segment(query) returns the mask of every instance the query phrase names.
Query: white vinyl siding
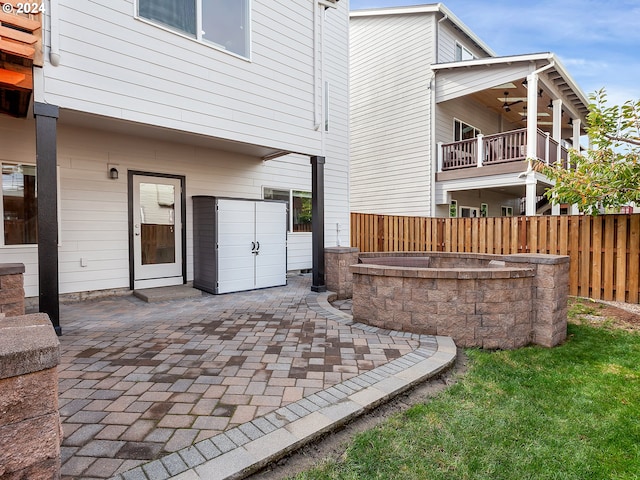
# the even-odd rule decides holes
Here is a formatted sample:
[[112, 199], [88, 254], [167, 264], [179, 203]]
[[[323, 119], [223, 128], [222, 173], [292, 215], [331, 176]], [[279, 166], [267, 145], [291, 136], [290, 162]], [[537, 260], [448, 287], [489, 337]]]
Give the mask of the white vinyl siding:
[[436, 142], [449, 143], [454, 141], [455, 135], [454, 128], [455, 120], [471, 125], [481, 132], [485, 135], [489, 135], [500, 131], [500, 116], [494, 112], [477, 102], [469, 98], [464, 98], [441, 103], [436, 105]]
[[[436, 93], [436, 102], [441, 102], [450, 100], [475, 93], [495, 86], [505, 82], [505, 78], [512, 80], [516, 80], [526, 76], [530, 73], [530, 67], [526, 65], [518, 65], [518, 66], [503, 64], [505, 65], [495, 65], [490, 68], [484, 68], [458, 69], [455, 71], [447, 71], [446, 78], [441, 74], [437, 74]], [[496, 89], [496, 97], [503, 97], [503, 90]]]
[[434, 61], [433, 42], [434, 14], [360, 17], [351, 18], [351, 212], [428, 215], [431, 201], [430, 82], [432, 75], [429, 65]]
[[[311, 168], [308, 157], [293, 155], [265, 162], [253, 157], [173, 143], [61, 125], [58, 130], [58, 164], [60, 168], [61, 235], [59, 253], [60, 293], [129, 288], [128, 213], [127, 170], [186, 176], [187, 215], [186, 220], [187, 246], [187, 280], [193, 280], [193, 249], [191, 196], [196, 195], [213, 195], [227, 197], [261, 199], [264, 186], [311, 191]], [[12, 161], [26, 161], [35, 158], [33, 120], [1, 119], [0, 118], [0, 136], [11, 139], [3, 147], [2, 157]], [[0, 263], [25, 263], [25, 292], [28, 297], [37, 296], [37, 246], [0, 247]], [[289, 234], [287, 268], [291, 270], [311, 269], [311, 234]], [[340, 195], [335, 191], [325, 205], [327, 218], [333, 219], [326, 224], [328, 246], [335, 246], [335, 219], [339, 219], [348, 242], [348, 212], [345, 208], [347, 193], [345, 189]], [[327, 181], [340, 175], [346, 166], [332, 165], [329, 160], [325, 170]], [[15, 137], [5, 136], [14, 124], [20, 124], [29, 134]], [[107, 164], [116, 164], [120, 174], [118, 181], [108, 178]], [[87, 267], [81, 267], [81, 259], [86, 259]]]
[[[59, 0], [60, 66], [54, 67], [47, 62], [44, 68], [44, 91], [36, 90], [36, 100], [80, 111], [285, 150], [314, 154], [321, 152], [321, 133], [314, 129], [313, 109], [313, 5], [305, 0], [292, 0], [273, 2], [252, 1], [252, 62], [226, 54], [205, 44], [137, 19], [133, 0], [116, 2], [105, 0], [78, 3], [70, 0]], [[326, 13], [327, 21], [346, 16], [345, 7]]]
[[461, 45], [467, 53], [461, 60], [468, 60], [467, 56], [471, 55], [475, 58], [481, 58], [489, 56], [486, 52], [476, 46], [466, 35], [462, 34], [459, 30], [452, 27], [449, 22], [445, 21], [440, 23], [439, 36], [438, 35], [439, 42], [438, 63], [445, 63], [459, 61], [456, 56], [456, 46]]

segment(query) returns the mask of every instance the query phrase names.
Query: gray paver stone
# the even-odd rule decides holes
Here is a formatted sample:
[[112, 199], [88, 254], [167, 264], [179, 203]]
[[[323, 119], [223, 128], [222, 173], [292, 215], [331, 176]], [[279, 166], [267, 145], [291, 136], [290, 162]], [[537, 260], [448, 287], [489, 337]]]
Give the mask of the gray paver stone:
[[165, 467], [169, 472], [172, 476], [181, 473], [185, 471], [189, 468], [182, 458], [178, 453], [173, 453], [162, 458], [161, 457], [161, 461]]
[[141, 467], [137, 467], [129, 471], [121, 473], [124, 480], [150, 480], [144, 472], [142, 468]]
[[252, 421], [253, 424], [263, 432], [267, 434], [275, 430], [276, 430], [276, 428], [273, 424], [263, 417], [259, 417]]
[[164, 466], [161, 461], [157, 460], [146, 464], [142, 466], [144, 471], [151, 480], [166, 480], [171, 476], [167, 470]]
[[236, 446], [231, 439], [224, 434], [220, 434], [210, 439], [219, 450], [223, 453], [229, 452], [230, 451], [237, 447]]
[[208, 460], [212, 459], [218, 456], [222, 453], [210, 439], [206, 439], [197, 443], [194, 445], [203, 456]]
[[241, 446], [245, 444], [251, 440], [240, 430], [237, 427], [225, 432], [225, 434], [236, 446]]
[[192, 446], [178, 452], [183, 459], [190, 468], [200, 465], [206, 461], [205, 457], [198, 451], [198, 449]]
[[243, 424], [238, 427], [244, 434], [252, 440], [259, 438], [265, 434], [262, 431], [254, 425], [249, 422]]

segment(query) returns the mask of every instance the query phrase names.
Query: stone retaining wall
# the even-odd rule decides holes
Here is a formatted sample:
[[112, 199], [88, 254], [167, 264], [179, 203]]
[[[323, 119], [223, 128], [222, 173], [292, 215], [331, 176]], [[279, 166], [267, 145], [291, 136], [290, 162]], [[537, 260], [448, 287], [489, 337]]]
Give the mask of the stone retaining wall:
[[25, 303], [23, 281], [23, 276], [25, 269], [24, 264], [0, 264], [0, 313], [6, 316], [13, 316], [25, 314]]
[[[60, 478], [60, 449], [62, 434], [58, 405], [58, 384], [59, 342], [49, 318], [46, 314], [7, 316], [0, 318], [0, 480], [48, 480]], [[3, 314], [24, 313], [24, 296], [22, 288], [22, 275], [25, 266], [1, 265], [0, 270], [0, 303]], [[17, 300], [19, 291], [23, 301]]]
[[[463, 253], [427, 252], [358, 253], [351, 252], [335, 252], [328, 258], [326, 271], [333, 269], [340, 272], [334, 276], [341, 279], [342, 293], [352, 291], [354, 320], [387, 329], [407, 331], [415, 333], [452, 336], [458, 346], [503, 349], [517, 348], [532, 343], [549, 347], [562, 343], [566, 338], [566, 323], [569, 280], [569, 257], [537, 254], [498, 255]], [[344, 264], [349, 263], [356, 256], [359, 263], [349, 265], [350, 276], [344, 272]], [[334, 291], [335, 286], [327, 280], [327, 289]]]

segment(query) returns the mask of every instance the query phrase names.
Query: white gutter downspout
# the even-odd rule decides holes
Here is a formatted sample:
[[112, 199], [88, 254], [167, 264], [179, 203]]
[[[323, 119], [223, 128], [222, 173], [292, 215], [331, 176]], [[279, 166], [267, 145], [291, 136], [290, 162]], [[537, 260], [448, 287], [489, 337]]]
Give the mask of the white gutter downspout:
[[49, 0], [50, 28], [50, 49], [49, 58], [51, 65], [56, 66], [60, 65], [59, 38], [59, 5], [58, 0]]
[[318, 131], [321, 126], [321, 118], [319, 118], [318, 99], [318, 76], [320, 73], [320, 68], [318, 67], [319, 55], [319, 37], [320, 33], [319, 10], [319, 5], [317, 0], [313, 0], [314, 7], [313, 8], [313, 17], [314, 15], [313, 24], [313, 122], [314, 130]]

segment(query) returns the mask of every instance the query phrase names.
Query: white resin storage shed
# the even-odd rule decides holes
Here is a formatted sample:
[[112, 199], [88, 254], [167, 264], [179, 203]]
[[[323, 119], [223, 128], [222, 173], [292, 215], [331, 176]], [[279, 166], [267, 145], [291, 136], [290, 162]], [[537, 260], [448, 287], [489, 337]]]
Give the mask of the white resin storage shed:
[[286, 260], [287, 214], [285, 202], [242, 199], [220, 198], [209, 196], [193, 196], [194, 244], [194, 287], [211, 293], [218, 294], [276, 286], [286, 284]]

